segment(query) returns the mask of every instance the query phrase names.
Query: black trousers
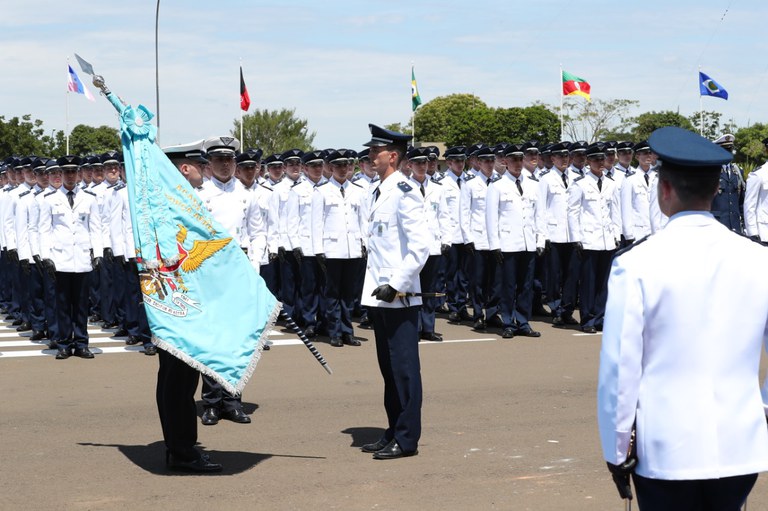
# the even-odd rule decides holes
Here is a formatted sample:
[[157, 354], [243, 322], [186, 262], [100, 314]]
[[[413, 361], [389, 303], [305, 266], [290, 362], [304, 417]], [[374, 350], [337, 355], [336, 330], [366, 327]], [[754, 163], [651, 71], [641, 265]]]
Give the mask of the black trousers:
[[364, 259], [356, 258], [354, 259], [326, 259], [326, 265], [327, 271], [325, 285], [325, 291], [323, 299], [325, 303], [325, 316], [327, 320], [327, 327], [330, 338], [339, 337], [343, 334], [353, 335], [353, 327], [351, 319], [354, 300], [359, 287], [357, 279], [349, 277], [358, 275], [358, 268]]
[[555, 316], [573, 314], [577, 298], [577, 288], [579, 281], [580, 259], [575, 250], [573, 243], [551, 243], [549, 252], [547, 256], [548, 282], [547, 295], [548, 305]]
[[389, 424], [383, 437], [388, 440], [395, 439], [404, 451], [411, 452], [416, 450], [421, 433], [422, 382], [421, 382], [417, 327], [419, 306], [402, 308], [369, 307], [369, 316], [373, 323], [379, 367], [384, 381], [384, 404]]
[[[427, 260], [419, 275], [421, 288], [422, 292], [433, 293], [442, 292], [440, 285], [442, 278], [442, 261], [443, 257], [440, 255], [430, 255]], [[435, 326], [436, 310], [440, 302], [440, 298], [436, 297], [423, 297], [422, 304], [419, 315], [419, 331], [427, 333], [431, 333], [435, 332]]]
[[56, 297], [57, 319], [59, 334], [59, 338], [55, 339], [61, 350], [72, 349], [72, 343], [75, 349], [87, 348], [89, 339], [87, 329], [89, 289], [89, 276], [96, 272], [80, 273], [56, 272]]
[[199, 372], [175, 357], [162, 350], [158, 350], [159, 365], [156, 392], [156, 400], [166, 448], [177, 458], [182, 461], [191, 461], [196, 459], [199, 455], [195, 447], [197, 440], [197, 412], [194, 398], [198, 383]]
[[242, 410], [242, 400], [241, 396], [234, 396], [223, 388], [218, 382], [206, 375], [202, 375], [202, 391], [201, 395], [204, 408], [214, 408], [224, 412], [233, 412], [238, 410]]
[[751, 474], [720, 479], [698, 480], [661, 480], [647, 478], [633, 474], [633, 479], [638, 505], [641, 511], [645, 510], [654, 511], [739, 511], [753, 487], [757, 479], [757, 474]]
[[499, 276], [496, 280], [501, 298], [500, 308], [502, 320], [505, 328], [511, 328], [522, 331], [530, 329], [529, 321], [532, 315], [533, 293], [533, 286], [536, 252], [520, 251], [522, 252], [504, 252]]

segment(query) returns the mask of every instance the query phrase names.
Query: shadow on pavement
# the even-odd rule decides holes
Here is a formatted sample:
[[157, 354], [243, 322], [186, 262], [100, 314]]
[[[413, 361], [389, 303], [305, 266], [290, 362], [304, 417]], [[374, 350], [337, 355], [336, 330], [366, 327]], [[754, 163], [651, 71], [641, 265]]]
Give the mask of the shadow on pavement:
[[385, 431], [383, 428], [373, 427], [353, 427], [340, 431], [343, 433], [351, 435], [352, 439], [351, 447], [361, 447], [366, 444], [376, 442], [383, 437]]

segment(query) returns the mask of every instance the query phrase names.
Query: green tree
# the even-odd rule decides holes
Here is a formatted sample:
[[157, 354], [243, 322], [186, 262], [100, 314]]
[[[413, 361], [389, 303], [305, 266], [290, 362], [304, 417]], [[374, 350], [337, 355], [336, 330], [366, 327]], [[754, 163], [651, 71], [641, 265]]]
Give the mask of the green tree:
[[[309, 132], [307, 119], [296, 118], [295, 109], [284, 109], [278, 110], [258, 109], [243, 116], [243, 133], [242, 148], [258, 147], [263, 150], [266, 155], [284, 151], [295, 148], [305, 151], [313, 150], [312, 143], [315, 137], [316, 132]], [[240, 120], [236, 118], [232, 132], [232, 136], [240, 138]]]
[[121, 150], [121, 143], [117, 129], [109, 126], [103, 125], [97, 128], [90, 126], [79, 124], [73, 128], [70, 134], [69, 150], [70, 154], [80, 155], [91, 154], [99, 154], [111, 150]]
[[757, 123], [747, 127], [739, 129], [735, 134], [735, 147], [737, 152], [734, 160], [738, 163], [750, 165], [759, 165], [765, 162], [767, 157], [766, 149], [762, 141], [768, 138], [768, 124]]
[[0, 155], [4, 156], [11, 155], [28, 155], [33, 154], [42, 155], [45, 148], [41, 139], [44, 135], [43, 122], [39, 120], [31, 120], [31, 115], [27, 114], [20, 118], [16, 117], [6, 120], [4, 116], [0, 116]]
[[653, 111], [641, 114], [633, 119], [632, 138], [635, 141], [646, 140], [654, 130], [667, 126], [676, 126], [693, 131], [696, 131], [689, 119], [676, 112], [670, 111], [663, 111], [657, 112]]
[[416, 112], [414, 116], [415, 134], [417, 140], [434, 141], [442, 141], [448, 145], [471, 144], [483, 140], [483, 132], [488, 130], [487, 124], [492, 121], [493, 116], [488, 106], [476, 96], [469, 94], [454, 94], [447, 96], [438, 97], [422, 105]]
[[[563, 137], [567, 140], [584, 140], [591, 143], [600, 140], [606, 140], [614, 137], [616, 133], [624, 132], [630, 120], [628, 116], [630, 110], [639, 104], [637, 100], [621, 99], [606, 100], [596, 99], [587, 102], [580, 98], [564, 98], [563, 107]], [[549, 106], [550, 110], [557, 111], [557, 110]]]
[[[734, 123], [726, 122], [721, 127], [721, 113], [714, 111], [703, 111], [703, 117], [704, 125], [702, 135], [710, 140], [715, 140], [726, 133], [734, 133], [737, 129]], [[700, 111], [689, 116], [688, 118], [692, 125], [694, 130], [698, 133], [700, 129], [701, 120], [702, 116]]]
[[558, 116], [544, 105], [537, 104], [526, 107], [499, 108], [494, 110], [495, 120], [495, 133], [487, 140], [491, 143], [503, 141], [514, 142], [537, 140], [542, 143], [546, 143], [558, 141], [560, 136], [560, 128]]

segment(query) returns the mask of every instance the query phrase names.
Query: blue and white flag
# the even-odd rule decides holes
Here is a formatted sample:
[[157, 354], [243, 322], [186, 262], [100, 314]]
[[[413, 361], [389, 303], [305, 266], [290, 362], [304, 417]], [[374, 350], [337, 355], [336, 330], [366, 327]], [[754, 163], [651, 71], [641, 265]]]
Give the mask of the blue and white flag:
[[191, 186], [155, 143], [157, 128], [149, 122], [154, 115], [142, 105], [135, 108], [123, 104], [114, 93], [106, 96], [119, 112], [131, 217], [143, 299], [152, 333], [152, 340], [157, 346], [219, 382], [229, 393], [240, 394], [255, 368], [269, 332], [281, 309], [281, 305], [267, 289], [263, 280], [254, 270], [237, 242], [210, 214]]
[[711, 96], [721, 98], [727, 100], [728, 98], [728, 92], [714, 80], [707, 75], [699, 71], [700, 93], [701, 96]]

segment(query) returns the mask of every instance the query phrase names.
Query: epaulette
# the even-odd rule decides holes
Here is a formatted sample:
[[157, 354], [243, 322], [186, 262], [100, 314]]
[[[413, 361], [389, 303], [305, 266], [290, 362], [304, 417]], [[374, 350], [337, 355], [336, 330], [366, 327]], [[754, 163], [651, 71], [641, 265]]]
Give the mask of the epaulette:
[[116, 181], [116, 183], [108, 185], [106, 188], [108, 189], [112, 189], [113, 187], [117, 186], [118, 183]]
[[431, 180], [436, 183], [440, 183], [445, 177], [445, 174], [439, 174], [437, 173], [433, 176], [432, 176]]
[[542, 177], [548, 174], [551, 170], [552, 169], [544, 169], [539, 173], [539, 177]]
[[362, 178], [363, 173], [357, 173], [352, 177], [351, 182], [355, 182]]
[[23, 197], [27, 195], [31, 192], [31, 190], [27, 190], [19, 194], [19, 198]]
[[403, 181], [402, 181], [397, 184], [398, 188], [405, 193], [409, 192], [414, 189], [407, 183]]
[[86, 189], [82, 189], [83, 192], [91, 195], [95, 197], [97, 197], [96, 193], [93, 192], [93, 191]]
[[495, 175], [495, 176], [491, 178], [491, 183], [493, 183], [498, 181], [503, 177], [499, 175]]
[[325, 181], [321, 183], [315, 185], [315, 187], [319, 187], [325, 185], [331, 181], [326, 180], [328, 181]]
[[613, 257], [614, 258], [615, 258], [627, 252], [633, 248], [647, 240], [651, 235], [651, 234], [645, 236], [639, 240], [635, 241], [633, 244], [618, 250], [616, 252]]
[[629, 177], [635, 174], [634, 170], [628, 169], [625, 175], [625, 177]]
[[56, 193], [59, 190], [55, 190], [51, 191], [45, 194], [44, 197], [47, 197], [52, 195]]
[[272, 188], [267, 185], [263, 183], [259, 183], [259, 186], [261, 186], [266, 189], [270, 191], [273, 191], [273, 188]]
[[35, 192], [34, 191], [34, 195], [35, 197], [44, 191], [45, 190], [40, 189], [42, 190], [39, 190]]
[[471, 181], [470, 180], [475, 178], [477, 176], [474, 174], [464, 173], [462, 176], [465, 182]]
[[429, 180], [432, 182], [439, 185], [442, 185], [441, 180], [443, 178], [439, 179], [435, 179], [435, 177], [433, 177]]
[[353, 182], [351, 182], [351, 185], [357, 186], [362, 189], [363, 188], [360, 184]]
[[118, 191], [126, 187], [126, 184], [124, 183], [120, 183], [115, 185], [114, 191]]
[[578, 177], [573, 180], [573, 182], [576, 182], [584, 179], [585, 177], [586, 176], [582, 175]]
[[531, 175], [533, 176], [531, 176], [527, 178], [533, 181], [538, 182], [539, 182], [539, 179], [535, 176]]
[[371, 183], [380, 181], [380, 177], [377, 175], [372, 178]]

